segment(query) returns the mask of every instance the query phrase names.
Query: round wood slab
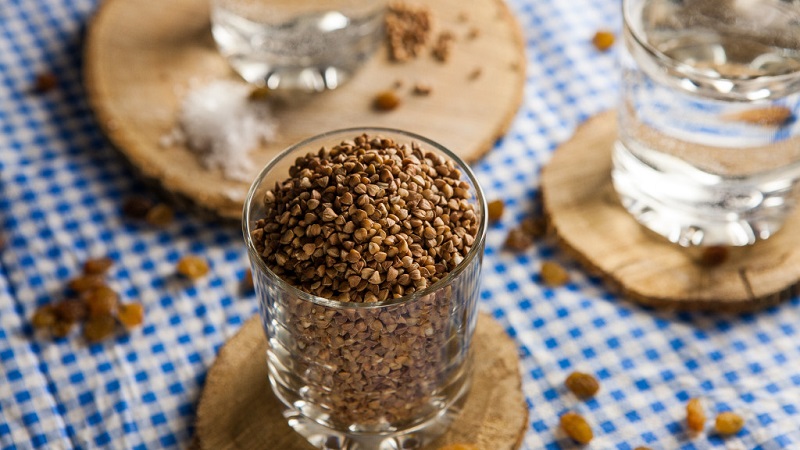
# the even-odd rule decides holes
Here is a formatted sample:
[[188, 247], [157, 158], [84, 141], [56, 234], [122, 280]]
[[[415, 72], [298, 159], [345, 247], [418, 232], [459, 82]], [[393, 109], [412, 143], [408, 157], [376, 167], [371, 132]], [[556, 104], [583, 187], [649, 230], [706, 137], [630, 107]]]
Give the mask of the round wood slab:
[[[266, 357], [267, 342], [258, 317], [253, 317], [222, 347], [215, 362], [209, 370], [197, 411], [195, 447], [203, 449], [267, 449], [296, 450], [314, 449], [311, 445], [291, 429], [282, 415], [282, 404], [272, 393], [267, 374]], [[518, 449], [527, 426], [528, 409], [521, 388], [521, 379], [516, 345], [507, 335], [502, 327], [487, 315], [480, 313], [473, 341], [474, 353], [473, 383], [462, 412], [444, 435], [427, 448], [435, 449], [447, 444], [470, 443], [483, 450], [497, 450]]]
[[[456, 38], [447, 63], [438, 62], [427, 52], [409, 63], [390, 63], [385, 46], [345, 85], [302, 104], [275, 111], [279, 136], [275, 141], [253, 152], [252, 179], [275, 154], [292, 144], [325, 131], [354, 126], [379, 126], [408, 130], [435, 140], [469, 161], [477, 159], [506, 131], [521, 101], [525, 77], [524, 43], [518, 24], [502, 0], [438, 0], [419, 3], [431, 8], [434, 19], [433, 40], [441, 30], [451, 30]], [[196, 206], [225, 218], [239, 219], [248, 183], [224, 179], [219, 171], [206, 170], [191, 151], [181, 147], [160, 148], [158, 140], [175, 126], [182, 96], [191, 88], [190, 80], [206, 82], [222, 78], [239, 79], [216, 50], [210, 31], [208, 0], [105, 0], [90, 24], [85, 49], [85, 83], [90, 103], [104, 132], [146, 179], [157, 183], [180, 200], [188, 200]], [[376, 94], [391, 88], [398, 79], [404, 83], [398, 91], [403, 103], [391, 112], [374, 112], [370, 106]], [[434, 90], [427, 96], [411, 95], [411, 89], [417, 81], [429, 83]], [[476, 38], [467, 37], [473, 28], [479, 31]]]
[[800, 275], [800, 209], [790, 218], [782, 230], [769, 239], [748, 247], [729, 248], [728, 260], [717, 266], [707, 267], [698, 263], [701, 249], [688, 249], [672, 244], [641, 226], [621, 205], [611, 183], [611, 150], [616, 137], [616, 115], [610, 111], [595, 116], [581, 126], [570, 140], [559, 147], [543, 171], [541, 182], [545, 213], [561, 245], [591, 271], [599, 275], [624, 296], [643, 304], [685, 310], [704, 310], [738, 312], [757, 309], [775, 304], [796, 294]]

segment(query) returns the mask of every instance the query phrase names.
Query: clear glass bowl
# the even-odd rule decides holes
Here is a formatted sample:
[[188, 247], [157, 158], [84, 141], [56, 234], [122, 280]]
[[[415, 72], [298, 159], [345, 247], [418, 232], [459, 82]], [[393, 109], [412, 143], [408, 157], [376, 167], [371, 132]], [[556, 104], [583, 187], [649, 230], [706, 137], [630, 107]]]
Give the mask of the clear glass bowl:
[[[319, 448], [342, 449], [407, 449], [423, 446], [445, 431], [460, 410], [470, 386], [471, 368], [470, 344], [477, 318], [476, 309], [486, 228], [486, 202], [474, 174], [458, 156], [429, 139], [402, 131], [378, 128], [354, 128], [321, 134], [288, 148], [266, 166], [252, 185], [245, 203], [243, 225], [262, 321], [269, 343], [267, 359], [272, 390], [286, 407], [284, 414], [290, 426]], [[473, 205], [480, 224], [473, 245], [462, 261], [442, 279], [426, 288], [406, 296], [381, 302], [363, 303], [341, 302], [311, 295], [291, 285], [270, 270], [257, 251], [252, 235], [256, 221], [266, 216], [263, 198], [267, 191], [289, 176], [289, 168], [297, 158], [325, 147], [331, 147], [363, 133], [390, 138], [399, 144], [419, 143], [425, 150], [438, 153], [452, 160], [470, 187], [469, 202]]]

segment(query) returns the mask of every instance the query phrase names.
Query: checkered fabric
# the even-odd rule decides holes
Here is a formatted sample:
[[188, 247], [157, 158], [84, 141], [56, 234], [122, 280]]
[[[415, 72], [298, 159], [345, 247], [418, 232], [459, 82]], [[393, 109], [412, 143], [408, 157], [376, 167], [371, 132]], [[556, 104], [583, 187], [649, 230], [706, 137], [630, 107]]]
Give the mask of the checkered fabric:
[[[239, 294], [238, 284], [248, 265], [239, 229], [180, 214], [174, 224], [159, 230], [124, 221], [118, 208], [124, 196], [147, 191], [99, 133], [81, 86], [81, 54], [84, 26], [96, 6], [94, 0], [1, 0], [0, 7], [0, 218], [3, 241], [0, 263], [0, 449], [55, 448], [183, 448], [191, 441], [194, 412], [207, 370], [220, 347], [256, 309], [255, 297]], [[545, 240], [521, 255], [500, 251], [505, 236], [535, 205], [541, 169], [558, 143], [565, 141], [582, 121], [616, 103], [617, 75], [614, 52], [600, 53], [589, 43], [596, 29], [620, 30], [619, 1], [600, 0], [512, 0], [511, 5], [524, 30], [529, 65], [524, 101], [511, 130], [475, 168], [489, 198], [505, 198], [506, 214], [488, 233], [480, 307], [504, 325], [519, 347], [524, 391], [531, 410], [523, 448], [570, 448], [573, 444], [558, 428], [558, 416], [569, 409], [582, 413], [593, 426], [596, 436], [590, 448], [625, 450], [644, 444], [655, 449], [741, 448], [754, 449], [800, 448], [800, 298], [760, 313], [732, 316], [669, 313], [640, 308], [613, 295]], [[108, 278], [125, 301], [142, 301], [147, 310], [145, 327], [105, 342], [88, 346], [75, 337], [53, 341], [37, 337], [28, 322], [36, 307], [61, 297], [65, 281], [79, 273], [83, 260], [109, 254], [116, 262]], [[710, 432], [691, 438], [684, 424], [684, 404], [689, 397], [704, 397], [710, 417], [717, 411], [734, 410], [746, 416], [746, 428], [737, 436], [724, 439]], [[189, 286], [173, 276], [176, 260], [189, 253], [205, 255], [211, 263], [211, 275]], [[573, 369], [591, 372], [600, 379], [602, 390], [590, 401], [579, 401], [564, 389], [563, 380]], [[563, 288], [544, 287], [537, 271], [543, 259], [559, 259], [568, 269], [573, 280]], [[53, 91], [36, 95], [30, 90], [37, 73], [57, 73], [58, 83]]]

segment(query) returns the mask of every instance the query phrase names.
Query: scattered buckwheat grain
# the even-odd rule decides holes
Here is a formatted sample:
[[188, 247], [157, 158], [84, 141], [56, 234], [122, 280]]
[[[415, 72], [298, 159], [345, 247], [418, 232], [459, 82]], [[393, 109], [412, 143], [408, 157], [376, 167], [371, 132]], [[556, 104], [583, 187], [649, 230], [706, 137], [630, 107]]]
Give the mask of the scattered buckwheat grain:
[[390, 4], [385, 19], [385, 25], [389, 58], [397, 62], [404, 62], [415, 58], [423, 51], [427, 44], [432, 26], [432, 12], [427, 6], [414, 6], [402, 1], [396, 1]]

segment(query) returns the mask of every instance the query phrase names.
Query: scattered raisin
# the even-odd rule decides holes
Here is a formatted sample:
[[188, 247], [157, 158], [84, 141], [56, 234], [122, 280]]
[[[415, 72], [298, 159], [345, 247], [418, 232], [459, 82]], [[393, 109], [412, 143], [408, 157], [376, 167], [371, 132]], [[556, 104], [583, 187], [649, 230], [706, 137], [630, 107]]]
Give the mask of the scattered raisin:
[[135, 196], [126, 198], [123, 204], [122, 209], [123, 214], [128, 217], [134, 219], [145, 219], [148, 213], [153, 206], [153, 203], [148, 199], [142, 197]]
[[728, 411], [727, 412], [723, 412], [717, 415], [715, 422], [715, 427], [718, 434], [725, 435], [734, 435], [740, 432], [744, 425], [744, 418], [738, 414]]
[[438, 450], [478, 450], [480, 449], [476, 446], [472, 444], [462, 443], [458, 443], [454, 444], [451, 444], [441, 447], [440, 446]]
[[706, 416], [701, 402], [699, 398], [691, 398], [686, 405], [687, 425], [690, 430], [697, 432], [702, 431], [705, 427]]
[[120, 323], [127, 329], [133, 328], [142, 324], [144, 320], [144, 306], [140, 303], [129, 303], [125, 304], [120, 304], [118, 308], [118, 315], [117, 317]]
[[90, 291], [85, 295], [84, 300], [89, 311], [89, 317], [94, 317], [108, 315], [112, 315], [116, 312], [118, 304], [118, 295], [114, 290], [107, 286], [101, 286]]
[[209, 267], [206, 260], [198, 256], [188, 255], [180, 259], [177, 264], [176, 269], [179, 274], [193, 280], [205, 276], [209, 271]]
[[104, 274], [114, 263], [112, 259], [108, 257], [100, 257], [102, 258], [88, 259], [84, 264], [83, 270], [84, 274], [91, 274], [95, 275]]
[[709, 267], [721, 265], [723, 263], [728, 259], [729, 253], [729, 249], [724, 246], [711, 246], [703, 248], [698, 262], [702, 265]]
[[57, 83], [57, 77], [52, 73], [47, 72], [38, 75], [35, 80], [34, 88], [36, 92], [42, 93], [47, 92], [51, 90], [56, 87]]
[[514, 229], [510, 230], [505, 241], [504, 246], [507, 249], [514, 251], [521, 251], [526, 249], [533, 244], [533, 239], [519, 228]]
[[601, 51], [606, 51], [613, 45], [615, 41], [615, 37], [613, 33], [609, 31], [602, 30], [595, 33], [592, 42], [597, 49]]
[[487, 213], [489, 222], [495, 222], [499, 220], [502, 216], [504, 209], [504, 204], [503, 200], [493, 200], [487, 204]]
[[254, 282], [253, 277], [252, 270], [248, 269], [245, 273], [242, 281], [241, 288], [244, 293], [252, 293], [254, 290]]
[[44, 305], [36, 309], [31, 319], [31, 323], [33, 327], [37, 329], [41, 329], [50, 327], [54, 325], [57, 319], [57, 317], [53, 308], [51, 305]]
[[265, 100], [271, 97], [272, 93], [270, 89], [266, 86], [258, 86], [253, 88], [250, 92], [248, 96], [248, 100], [252, 101], [256, 101]]
[[103, 316], [91, 317], [84, 326], [83, 334], [87, 341], [92, 343], [100, 341], [113, 334], [115, 330], [116, 323], [113, 317], [109, 315]]
[[165, 226], [171, 223], [174, 217], [174, 212], [171, 207], [163, 203], [158, 203], [147, 212], [145, 218], [146, 222], [155, 226]]
[[388, 111], [396, 109], [400, 104], [400, 99], [398, 95], [393, 91], [384, 91], [377, 94], [373, 101], [373, 107], [377, 110], [384, 111]]
[[726, 116], [727, 119], [746, 123], [753, 125], [768, 126], [782, 126], [794, 120], [792, 110], [784, 106], [770, 106], [762, 108], [747, 110], [731, 115]]
[[541, 270], [541, 278], [544, 284], [551, 287], [561, 286], [567, 283], [570, 278], [568, 272], [559, 263], [552, 261], [546, 261], [542, 263]]
[[571, 438], [577, 442], [583, 444], [589, 443], [593, 437], [593, 432], [590, 426], [582, 416], [573, 412], [568, 412], [560, 417], [560, 425], [563, 431]]
[[75, 292], [82, 293], [96, 288], [104, 284], [102, 277], [94, 274], [84, 274], [84, 275], [77, 277], [73, 279], [68, 282], [68, 288]]
[[527, 217], [521, 221], [520, 228], [524, 233], [532, 238], [539, 238], [545, 235], [546, 231], [546, 221], [541, 217]]
[[54, 306], [54, 312], [59, 321], [72, 324], [84, 319], [87, 313], [86, 306], [83, 302], [78, 300], [67, 299], [58, 302]]
[[586, 399], [595, 395], [598, 391], [600, 387], [599, 383], [592, 375], [585, 373], [575, 371], [570, 374], [565, 381], [567, 388], [575, 395], [582, 399]]
[[65, 337], [69, 334], [74, 324], [75, 323], [58, 320], [49, 328], [53, 336], [57, 338], [61, 338]]

